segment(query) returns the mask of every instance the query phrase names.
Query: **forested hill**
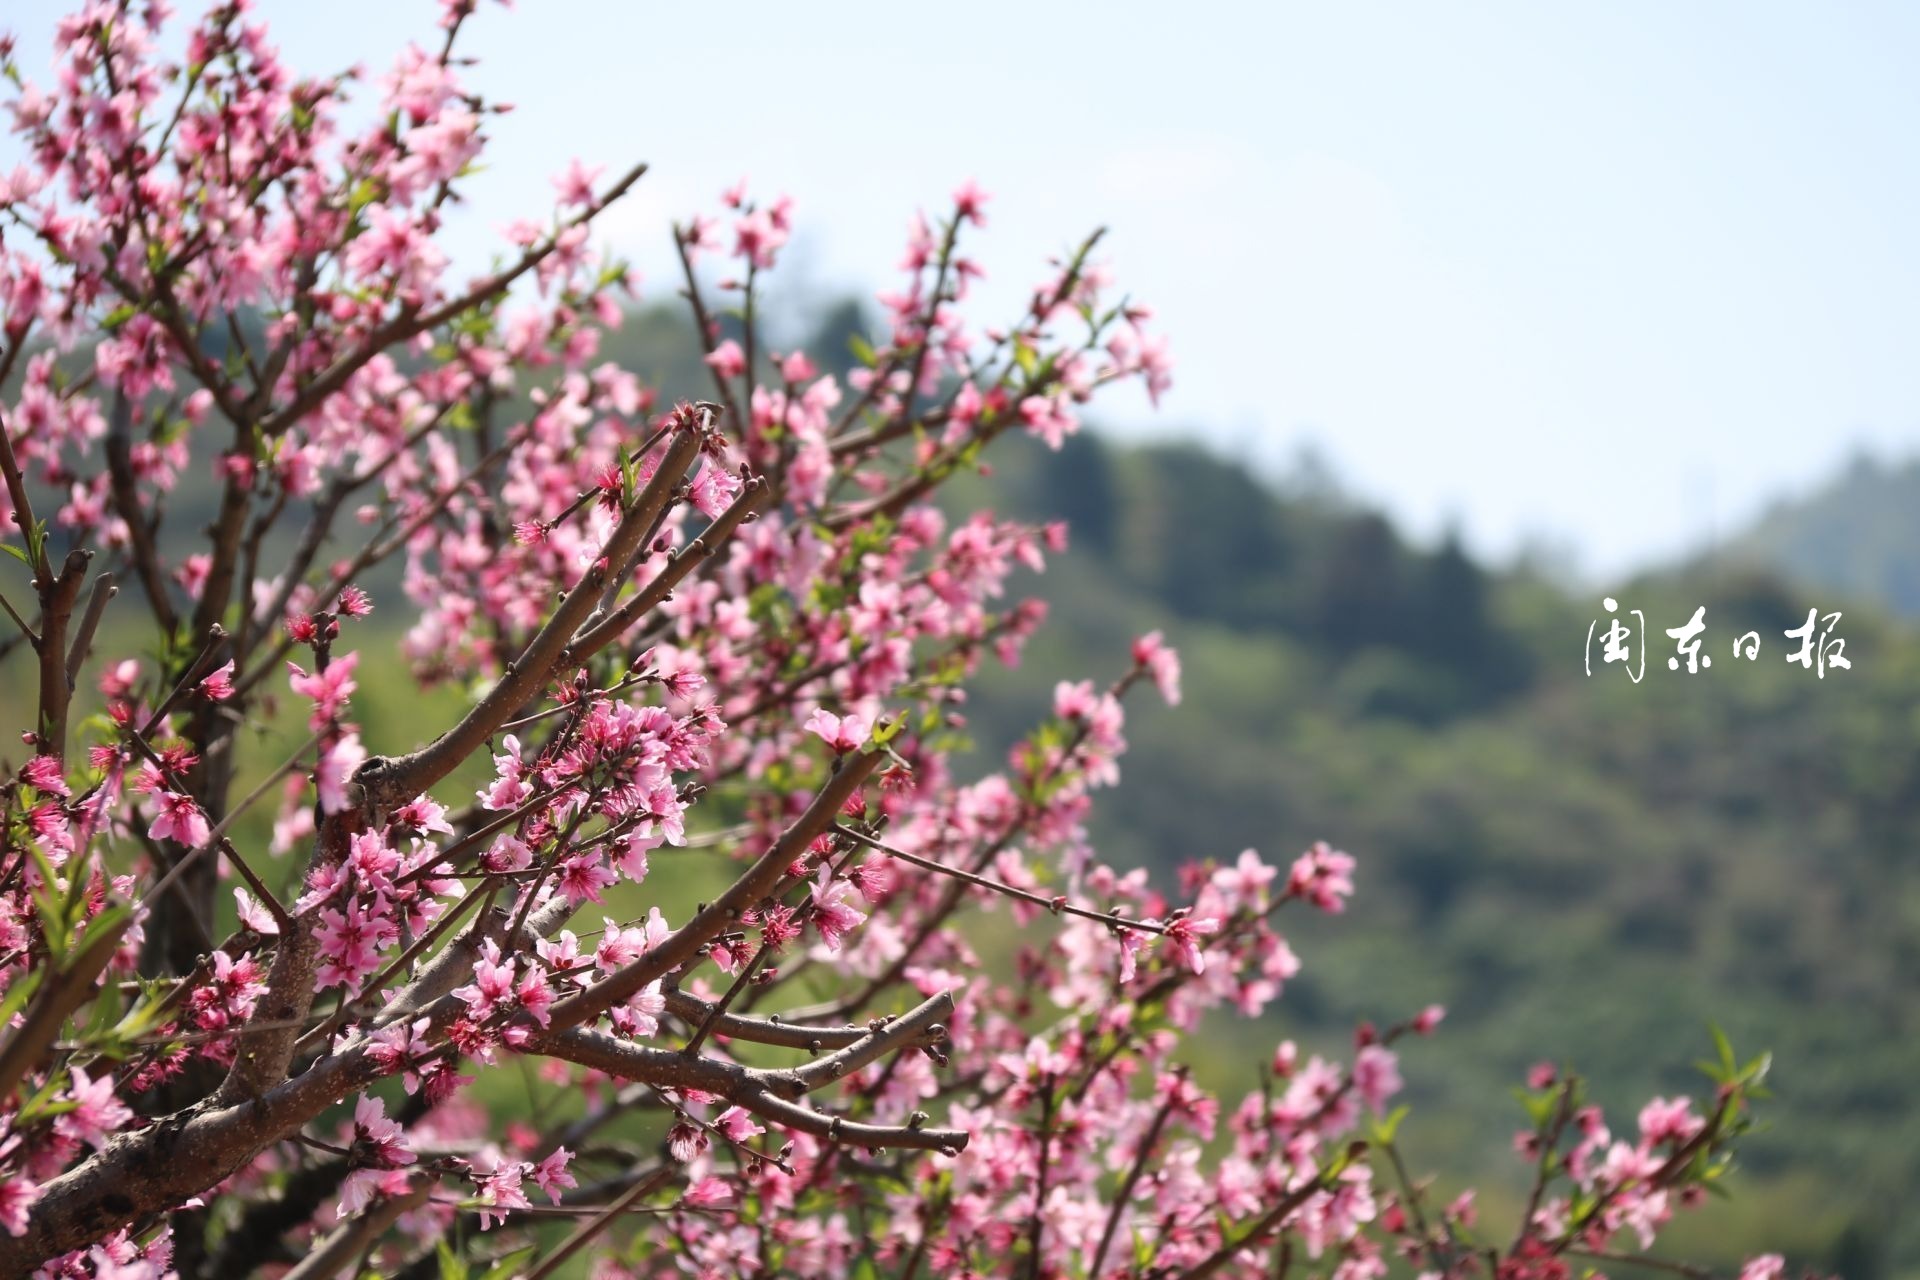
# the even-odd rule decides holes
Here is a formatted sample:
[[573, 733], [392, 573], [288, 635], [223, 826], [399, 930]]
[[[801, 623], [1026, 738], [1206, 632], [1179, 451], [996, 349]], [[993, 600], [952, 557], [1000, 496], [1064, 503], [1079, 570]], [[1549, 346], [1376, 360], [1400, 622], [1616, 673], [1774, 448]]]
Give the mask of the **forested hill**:
[[[1129, 636], [1160, 626], [1180, 645], [1188, 670], [1186, 702], [1171, 712], [1141, 701], [1130, 722], [1123, 786], [1103, 799], [1095, 830], [1102, 848], [1122, 859], [1158, 865], [1255, 846], [1285, 856], [1323, 837], [1361, 857], [1360, 895], [1346, 918], [1295, 923], [1307, 970], [1277, 1015], [1288, 1028], [1335, 1037], [1357, 1019], [1391, 1020], [1436, 999], [1452, 1010], [1444, 1034], [1411, 1055], [1430, 1144], [1475, 1150], [1497, 1171], [1518, 1116], [1503, 1086], [1540, 1055], [1568, 1058], [1600, 1079], [1617, 1107], [1658, 1090], [1699, 1087], [1689, 1065], [1715, 1020], [1741, 1045], [1776, 1051], [1777, 1135], [1753, 1144], [1748, 1190], [1697, 1243], [1730, 1258], [1738, 1242], [1782, 1246], [1851, 1277], [1916, 1273], [1920, 1233], [1902, 1209], [1920, 1188], [1920, 1116], [1911, 1105], [1920, 1004], [1920, 751], [1920, 655], [1912, 629], [1864, 605], [1726, 565], [1609, 586], [1625, 610], [1642, 609], [1653, 639], [1640, 685], [1594, 652], [1595, 675], [1584, 675], [1583, 645], [1602, 608], [1525, 572], [1488, 573], [1451, 544], [1413, 548], [1381, 517], [1321, 487], [1284, 492], [1191, 444], [1117, 448], [1084, 434], [1057, 454], [1017, 441], [961, 496], [1075, 520], [1075, 545], [1036, 586], [1053, 604], [1049, 623], [1019, 670], [991, 675], [971, 707], [984, 754], [1011, 740], [1061, 677], [1108, 677], [1123, 666]], [[1845, 612], [1837, 630], [1853, 667], [1821, 675], [1786, 660], [1812, 607]], [[1709, 669], [1670, 671], [1668, 637], [1703, 605]], [[1732, 640], [1752, 629], [1762, 637], [1757, 660], [1735, 659]]]
[[1862, 455], [1831, 481], [1804, 498], [1777, 503], [1722, 551], [1725, 558], [1769, 566], [1799, 581], [1836, 588], [1852, 597], [1878, 600], [1904, 617], [1920, 618], [1920, 457], [1896, 464]]

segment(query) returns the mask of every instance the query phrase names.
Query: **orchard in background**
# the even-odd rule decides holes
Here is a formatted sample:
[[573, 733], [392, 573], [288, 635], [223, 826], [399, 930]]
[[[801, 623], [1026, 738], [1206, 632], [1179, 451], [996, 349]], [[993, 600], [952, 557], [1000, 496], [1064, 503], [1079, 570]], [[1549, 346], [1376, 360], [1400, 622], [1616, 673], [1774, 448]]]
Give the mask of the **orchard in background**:
[[[928, 499], [1007, 431], [1060, 441], [1101, 386], [1130, 378], [1162, 391], [1170, 364], [1146, 310], [1114, 294], [1091, 238], [1048, 268], [1024, 313], [982, 329], [960, 309], [979, 270], [963, 241], [988, 199], [969, 183], [937, 220], [915, 219], [882, 336], [844, 386], [796, 352], [769, 351], [754, 310], [791, 230], [789, 203], [735, 192], [673, 232], [712, 377], [711, 400], [670, 405], [596, 352], [633, 282], [590, 244], [595, 219], [639, 180], [574, 162], [555, 178], [557, 207], [511, 226], [491, 274], [459, 280], [436, 238], [495, 111], [454, 52], [472, 3], [444, 2], [440, 32], [370, 84], [298, 78], [239, 3], [167, 32], [165, 3], [97, 0], [59, 24], [53, 85], [27, 83], [1, 45], [26, 164], [0, 177], [0, 511], [15, 559], [4, 600], [34, 709], [0, 791], [0, 1274], [131, 1276], [596, 1274], [1115, 1277], [1428, 1274], [1541, 1279], [1638, 1266], [1662, 1225], [1723, 1177], [1766, 1066], [1722, 1051], [1704, 1099], [1655, 1099], [1617, 1134], [1570, 1074], [1537, 1069], [1518, 1147], [1537, 1175], [1519, 1222], [1480, 1222], [1470, 1194], [1442, 1203], [1395, 1147], [1402, 1038], [1436, 1030], [1438, 1007], [1358, 1035], [1347, 1063], [1275, 1049], [1253, 1093], [1223, 1105], [1180, 1065], [1208, 1010], [1258, 1017], [1300, 967], [1275, 923], [1288, 911], [1341, 911], [1355, 863], [1326, 844], [1273, 863], [1250, 851], [1193, 865], [1171, 886], [1104, 865], [1083, 832], [1094, 791], [1117, 782], [1126, 698], [1146, 686], [1177, 702], [1179, 660], [1151, 634], [1110, 682], [1067, 683], [1001, 774], [955, 778], [965, 680], [985, 660], [1013, 661], [1044, 610], [1004, 597], [1008, 575], [1064, 547], [1065, 529], [941, 515]], [[359, 678], [386, 663], [472, 695], [410, 741], [364, 741], [354, 719]], [[975, 954], [968, 916], [988, 910], [1046, 926], [1016, 957]], [[168, 520], [176, 481], [209, 466], [218, 495], [204, 531]], [[647, 901], [699, 866], [725, 869], [709, 902], [666, 910]], [[540, 1125], [477, 1100], [499, 1073], [543, 1098]], [[409, 615], [404, 654], [359, 642], [373, 608]], [[290, 703], [305, 719], [291, 751], [257, 729]], [[255, 806], [278, 806], [271, 842], [234, 838]], [[341, 124], [349, 91], [376, 98], [367, 127]], [[96, 639], [138, 631], [146, 646], [94, 655]], [[1781, 1275], [1772, 1255], [1749, 1263], [1745, 1280]]]

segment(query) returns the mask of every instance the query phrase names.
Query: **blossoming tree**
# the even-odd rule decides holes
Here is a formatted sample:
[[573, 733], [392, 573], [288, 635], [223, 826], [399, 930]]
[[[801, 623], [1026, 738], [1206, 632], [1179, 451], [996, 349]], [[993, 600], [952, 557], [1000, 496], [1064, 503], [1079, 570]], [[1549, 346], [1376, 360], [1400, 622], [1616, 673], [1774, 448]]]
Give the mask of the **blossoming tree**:
[[[1084, 833], [1094, 792], [1117, 781], [1126, 698], [1144, 685], [1177, 702], [1178, 658], [1152, 635], [1110, 684], [1069, 683], [1002, 772], [967, 781], [948, 767], [965, 679], [986, 659], [1013, 661], [1043, 610], [1004, 597], [1010, 573], [1062, 549], [1064, 529], [943, 515], [928, 499], [1008, 431], [1060, 441], [1101, 386], [1128, 378], [1165, 388], [1169, 361], [1144, 309], [1114, 298], [1091, 239], [1050, 267], [1024, 312], [991, 329], [962, 318], [986, 196], [968, 184], [938, 220], [915, 219], [882, 339], [845, 384], [763, 341], [754, 306], [790, 232], [789, 204], [735, 193], [673, 232], [712, 381], [711, 400], [670, 405], [596, 351], [632, 279], [588, 244], [596, 218], [639, 180], [574, 164], [556, 178], [557, 207], [509, 228], [496, 270], [461, 281], [435, 239], [498, 107], [465, 83], [454, 52], [471, 0], [446, 0], [439, 37], [395, 62], [364, 128], [341, 123], [352, 78], [300, 79], [236, 1], [173, 33], [163, 0], [92, 0], [58, 27], [54, 84], [28, 84], [0, 44], [28, 162], [0, 178], [0, 510], [17, 571], [4, 598], [32, 717], [0, 791], [0, 1274], [90, 1275], [548, 1274], [592, 1264], [597, 1275], [1257, 1276], [1286, 1271], [1547, 1277], [1632, 1263], [1670, 1216], [1722, 1176], [1765, 1065], [1724, 1057], [1705, 1101], [1656, 1099], [1619, 1135], [1566, 1074], [1538, 1072], [1521, 1145], [1536, 1174], [1523, 1216], [1496, 1234], [1465, 1195], [1442, 1205], [1395, 1146], [1400, 1041], [1436, 1029], [1437, 1007], [1358, 1038], [1349, 1063], [1278, 1050], [1226, 1116], [1181, 1065], [1187, 1036], [1207, 1013], [1258, 1017], [1300, 965], [1276, 926], [1287, 911], [1343, 909], [1355, 864], [1324, 844], [1276, 865], [1251, 852], [1192, 866], [1173, 887], [1103, 864]], [[474, 695], [415, 741], [362, 741], [355, 679], [383, 662]], [[1011, 964], [975, 953], [983, 910], [1043, 926]], [[217, 494], [204, 532], [168, 520], [177, 477], [210, 466]], [[543, 1128], [477, 1101], [501, 1072], [555, 1101]], [[725, 888], [697, 907], [648, 904], [697, 859], [726, 869]], [[374, 606], [411, 617], [403, 654], [361, 645]], [[306, 717], [274, 759], [255, 759], [276, 700]], [[92, 654], [97, 638], [145, 628], [145, 654]], [[278, 802], [272, 843], [252, 840], [242, 817]]]

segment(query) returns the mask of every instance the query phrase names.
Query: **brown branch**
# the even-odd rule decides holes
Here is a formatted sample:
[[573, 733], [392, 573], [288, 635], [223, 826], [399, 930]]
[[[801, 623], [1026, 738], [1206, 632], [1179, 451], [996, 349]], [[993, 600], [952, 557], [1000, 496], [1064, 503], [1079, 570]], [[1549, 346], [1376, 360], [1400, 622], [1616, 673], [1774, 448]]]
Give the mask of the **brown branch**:
[[559, 231], [525, 252], [511, 267], [476, 284], [465, 293], [424, 314], [411, 307], [369, 333], [363, 341], [300, 390], [293, 400], [261, 424], [262, 433], [271, 437], [279, 434], [314, 410], [379, 353], [480, 306], [505, 293], [512, 284], [553, 253], [564, 233], [591, 220], [630, 189], [648, 169], [645, 163], [634, 166], [604, 194], [562, 225]]
[[66, 674], [70, 688], [77, 680], [79, 671], [89, 654], [107, 603], [117, 595], [118, 589], [111, 572], [103, 572], [95, 577], [85, 612], [68, 650], [66, 661]]
[[842, 824], [834, 824], [835, 833], [890, 857], [973, 886], [1042, 907], [1055, 914], [1071, 915], [1108, 925], [1116, 929], [1129, 929], [1164, 935], [1167, 927], [1155, 922], [1132, 919], [1110, 911], [1105, 912], [1076, 906], [1059, 896], [1051, 897], [1038, 894], [898, 849]]
[[[397, 759], [371, 759], [358, 773], [374, 808], [390, 808], [420, 794], [452, 772], [550, 681], [555, 671], [593, 651], [575, 640], [576, 633], [592, 611], [604, 569], [589, 569], [488, 693], [460, 721], [427, 746]], [[675, 488], [698, 454], [709, 422], [696, 429], [683, 430], [672, 442], [655, 475], [625, 514], [602, 550], [601, 560], [610, 564], [623, 560], [666, 506]], [[610, 626], [620, 613], [601, 625]]]
[[36, 579], [42, 606], [40, 641], [37, 647], [39, 662], [39, 751], [64, 761], [72, 682], [68, 674], [66, 631], [91, 559], [91, 552], [76, 548], [68, 553], [58, 576], [50, 580], [44, 577]]
[[[715, 349], [713, 337], [716, 327], [711, 320], [698, 287], [684, 231], [676, 226], [673, 231], [673, 237], [686, 283], [683, 295], [688, 300], [694, 315], [698, 338], [704, 356], [710, 356]], [[711, 363], [703, 360], [710, 372], [719, 395], [737, 429], [744, 421], [730, 384]]]
[[595, 985], [555, 1003], [551, 1012], [552, 1027], [557, 1031], [586, 1022], [699, 957], [706, 945], [769, 895], [812, 842], [829, 827], [841, 809], [885, 758], [881, 750], [846, 756], [807, 809], [768, 850], [721, 895], [653, 949]]
[[4, 415], [0, 415], [0, 473], [4, 478], [13, 510], [13, 521], [23, 532], [30, 551], [29, 567], [37, 580], [51, 581], [52, 569], [46, 558], [44, 545], [35, 535], [35, 524], [32, 506], [23, 475], [13, 448]]
[[1232, 1240], [1224, 1243], [1207, 1258], [1193, 1268], [1181, 1273], [1179, 1280], [1204, 1280], [1219, 1273], [1241, 1251], [1257, 1243], [1314, 1195], [1326, 1188], [1328, 1179], [1321, 1173], [1283, 1197], [1250, 1227]]
[[[717, 1005], [677, 988], [669, 988], [664, 992], [668, 1011], [691, 1024], [709, 1023], [712, 1034], [726, 1039], [815, 1052], [842, 1049], [859, 1042], [869, 1034], [867, 1030], [850, 1025], [837, 1028], [781, 1021], [777, 1015], [751, 1016], [720, 1012]], [[944, 1037], [944, 1031], [936, 1035], [929, 1027], [912, 1044], [938, 1044]]]
[[[1101, 1237], [1086, 1274], [1090, 1280], [1096, 1280], [1130, 1201], [1155, 1145], [1171, 1114], [1179, 1095], [1178, 1089], [1170, 1089], [1141, 1140], [1134, 1159], [1115, 1194]], [[1184, 1080], [1186, 1073], [1185, 1068], [1177, 1068], [1176, 1072]]]
[[284, 1273], [282, 1280], [328, 1280], [351, 1268], [359, 1254], [377, 1241], [399, 1216], [425, 1204], [437, 1180], [428, 1175], [412, 1180], [405, 1193], [382, 1197], [376, 1204], [342, 1223], [337, 1230], [320, 1242], [292, 1269]]
[[156, 623], [162, 634], [173, 635], [177, 624], [165, 577], [154, 541], [153, 530], [143, 510], [131, 461], [131, 409], [123, 392], [117, 395], [110, 416], [110, 427], [105, 443], [111, 497], [115, 508], [128, 530], [128, 544], [135, 568]]
[[672, 1178], [674, 1171], [669, 1167], [662, 1167], [647, 1178], [640, 1180], [593, 1218], [583, 1224], [549, 1256], [525, 1276], [524, 1280], [542, 1280], [551, 1275], [571, 1257], [641, 1200], [656, 1191]]

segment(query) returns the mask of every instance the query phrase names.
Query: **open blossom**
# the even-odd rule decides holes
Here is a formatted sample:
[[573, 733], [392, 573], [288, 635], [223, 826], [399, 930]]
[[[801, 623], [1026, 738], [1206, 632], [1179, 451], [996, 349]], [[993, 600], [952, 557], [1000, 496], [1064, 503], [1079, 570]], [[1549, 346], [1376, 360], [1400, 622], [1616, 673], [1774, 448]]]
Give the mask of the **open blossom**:
[[110, 1073], [94, 1080], [82, 1067], [74, 1066], [70, 1071], [71, 1080], [67, 1096], [71, 1109], [55, 1118], [56, 1131], [74, 1142], [102, 1148], [112, 1135], [133, 1118], [133, 1112], [115, 1096], [115, 1081]]
[[866, 915], [845, 901], [854, 888], [850, 880], [834, 879], [831, 866], [822, 866], [816, 881], [811, 890], [813, 921], [828, 951], [837, 951], [846, 935], [866, 919]]
[[1180, 916], [1167, 922], [1165, 933], [1166, 942], [1176, 949], [1183, 963], [1196, 975], [1206, 973], [1206, 957], [1199, 942], [1202, 937], [1220, 932], [1221, 924], [1215, 919]]
[[1656, 1097], [1647, 1103], [1639, 1114], [1638, 1122], [1643, 1140], [1649, 1144], [1668, 1142], [1683, 1144], [1691, 1140], [1704, 1126], [1704, 1120], [1691, 1112], [1691, 1100], [1683, 1096], [1672, 1100]]
[[234, 688], [232, 681], [235, 663], [230, 659], [205, 677], [198, 686], [201, 693], [206, 697], [215, 701], [225, 701], [233, 696]]
[[570, 161], [567, 169], [552, 181], [560, 196], [563, 205], [590, 206], [595, 200], [594, 184], [604, 171], [604, 167], [589, 167], [576, 157]]
[[723, 341], [704, 357], [705, 362], [722, 378], [733, 379], [741, 377], [746, 371], [745, 354], [739, 343], [730, 338]]
[[197, 848], [209, 839], [212, 829], [205, 814], [190, 796], [170, 791], [160, 791], [153, 796], [158, 809], [148, 831], [149, 837], [156, 840], [171, 840], [190, 848]]
[[71, 790], [65, 780], [59, 759], [49, 755], [36, 755], [21, 768], [21, 776], [36, 790], [65, 798], [71, 796]]
[[482, 954], [475, 962], [473, 970], [474, 982], [451, 993], [467, 1004], [471, 1015], [477, 1021], [492, 1016], [502, 1004], [510, 1001], [514, 991], [516, 969], [513, 961], [503, 961], [499, 946], [490, 939], [484, 945]]
[[313, 700], [313, 707], [309, 727], [318, 731], [337, 719], [347, 700], [357, 686], [351, 676], [360, 656], [356, 651], [334, 657], [324, 670], [311, 674], [293, 662], [286, 663], [291, 674], [290, 685], [294, 692]]
[[40, 1194], [40, 1187], [23, 1175], [0, 1176], [0, 1227], [16, 1238], [24, 1236], [28, 1228], [30, 1210]]
[[531, 1208], [531, 1203], [521, 1186], [533, 1167], [524, 1162], [502, 1160], [496, 1152], [485, 1151], [474, 1158], [472, 1175], [479, 1193], [480, 1206], [478, 1210], [482, 1230], [487, 1230], [497, 1223], [506, 1221], [510, 1210]]
[[718, 517], [740, 492], [741, 484], [739, 477], [719, 466], [711, 464], [702, 468], [690, 486], [690, 497], [696, 508], [711, 518]]
[[564, 1146], [560, 1146], [533, 1167], [532, 1175], [536, 1183], [554, 1204], [559, 1203], [562, 1190], [577, 1187], [577, 1181], [566, 1169], [574, 1154]]
[[818, 707], [806, 722], [805, 728], [818, 736], [839, 755], [859, 749], [867, 740], [872, 730], [872, 721], [856, 713], [840, 716]]

